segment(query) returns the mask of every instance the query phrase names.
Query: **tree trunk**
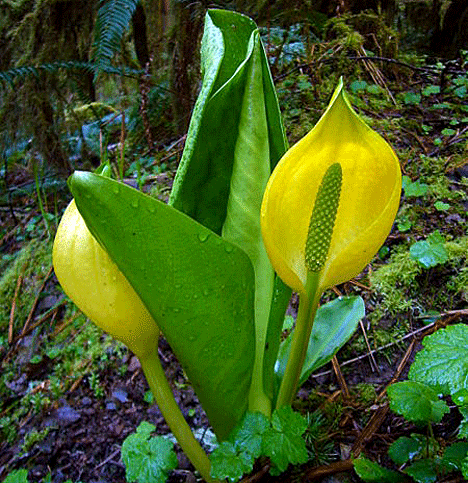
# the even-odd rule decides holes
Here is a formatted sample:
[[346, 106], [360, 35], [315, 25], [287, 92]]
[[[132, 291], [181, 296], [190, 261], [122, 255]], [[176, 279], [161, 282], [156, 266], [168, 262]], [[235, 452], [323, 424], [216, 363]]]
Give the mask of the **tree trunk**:
[[466, 0], [452, 0], [443, 19], [442, 29], [438, 25], [431, 42], [431, 47], [433, 51], [440, 55], [453, 58], [457, 56], [459, 49], [468, 49], [468, 4]]

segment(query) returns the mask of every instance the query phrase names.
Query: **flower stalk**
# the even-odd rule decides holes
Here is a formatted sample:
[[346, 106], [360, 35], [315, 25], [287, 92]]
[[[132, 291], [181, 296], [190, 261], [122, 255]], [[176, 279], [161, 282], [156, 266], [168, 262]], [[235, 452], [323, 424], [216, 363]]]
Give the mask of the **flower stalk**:
[[141, 365], [151, 390], [165, 420], [176, 439], [188, 458], [202, 477], [208, 483], [217, 483], [210, 475], [211, 464], [207, 455], [199, 443], [194, 436], [175, 399], [166, 377], [158, 356], [157, 348], [140, 361]]

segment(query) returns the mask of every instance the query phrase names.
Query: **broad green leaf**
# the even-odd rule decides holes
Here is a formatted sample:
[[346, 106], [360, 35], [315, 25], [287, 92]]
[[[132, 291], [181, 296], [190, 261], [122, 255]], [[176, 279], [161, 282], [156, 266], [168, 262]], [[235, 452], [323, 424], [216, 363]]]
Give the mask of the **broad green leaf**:
[[450, 395], [468, 387], [468, 327], [463, 324], [458, 324], [440, 330], [424, 338], [422, 343], [424, 347], [416, 356], [409, 373], [409, 378], [414, 381], [418, 381], [433, 386], [437, 391], [441, 391], [445, 395]]
[[417, 438], [412, 438], [403, 436], [394, 441], [389, 448], [388, 453], [390, 457], [396, 465], [401, 466], [409, 461], [410, 461], [420, 454], [421, 451], [424, 447], [423, 443]]
[[[202, 46], [203, 86], [193, 114], [182, 159], [174, 183], [169, 203], [244, 250], [251, 260], [255, 275], [255, 306], [256, 354], [250, 403], [250, 409], [269, 413], [273, 389], [273, 367], [278, 345], [275, 341], [270, 345], [269, 340], [279, 340], [280, 332], [278, 326], [283, 317], [291, 293], [275, 275], [264, 248], [260, 230], [260, 209], [264, 190], [273, 168], [286, 150], [287, 145], [276, 95], [267, 60], [256, 25], [249, 19], [239, 14], [222, 10], [208, 10]], [[275, 297], [275, 290], [284, 295]]]
[[463, 463], [468, 453], [468, 442], [458, 442], [446, 447], [446, 448], [440, 461], [440, 465], [444, 470], [448, 472], [457, 471], [462, 471]]
[[421, 96], [419, 93], [407, 92], [403, 95], [403, 100], [405, 104], [410, 105], [419, 105], [421, 101]]
[[8, 474], [8, 475], [4, 481], [4, 483], [28, 483], [29, 481], [27, 477], [28, 473], [28, 470], [24, 469], [18, 469], [20, 470], [15, 470]]
[[271, 424], [269, 419], [261, 413], [257, 412], [247, 412], [239, 426], [234, 432], [231, 439], [233, 443], [235, 443], [236, 447], [251, 454], [253, 458], [257, 458], [261, 455], [262, 449], [262, 443], [265, 432], [269, 429]]
[[216, 479], [223, 480], [227, 479], [232, 482], [239, 481], [245, 473], [249, 473], [253, 468], [254, 458], [250, 453], [245, 451], [230, 441], [223, 441], [218, 448], [216, 448], [210, 456], [211, 466], [211, 476]]
[[463, 418], [459, 424], [458, 431], [458, 438], [468, 438], [468, 389], [465, 388], [455, 392], [451, 397], [453, 402], [457, 405], [460, 412]]
[[389, 470], [370, 460], [362, 456], [353, 460], [354, 469], [360, 478], [367, 483], [398, 483], [406, 480], [405, 476], [395, 471]]
[[428, 85], [422, 90], [422, 94], [425, 96], [429, 96], [433, 94], [439, 94], [440, 92], [440, 86], [436, 85]]
[[422, 459], [416, 461], [409, 466], [404, 469], [403, 471], [414, 479], [418, 483], [433, 483], [437, 481], [437, 467], [434, 459]]
[[428, 185], [417, 180], [413, 182], [411, 180], [408, 176], [402, 176], [402, 187], [404, 191], [406, 197], [415, 197], [424, 196], [428, 191], [429, 187]]
[[186, 372], [216, 432], [221, 439], [227, 435], [240, 419], [247, 408], [255, 343], [253, 313], [254, 275], [250, 260], [243, 251], [179, 211], [134, 189], [110, 179], [89, 173], [77, 172], [70, 178], [69, 184], [79, 210], [90, 230], [109, 254], [138, 294], [161, 329]]
[[[354, 332], [359, 322], [365, 316], [365, 308], [364, 303], [361, 297], [353, 296], [351, 297], [340, 297], [320, 307], [317, 312], [314, 322], [305, 361], [302, 370], [299, 384], [303, 384], [313, 372], [331, 360], [341, 347], [347, 342]], [[278, 379], [281, 379], [284, 373], [289, 355], [290, 348], [292, 337], [292, 332], [282, 343], [280, 349], [277, 363], [275, 369]]]
[[445, 248], [445, 241], [439, 232], [436, 231], [429, 235], [426, 240], [414, 243], [410, 248], [410, 257], [420, 263], [425, 268], [429, 268], [445, 263], [448, 259], [448, 254]]
[[307, 427], [307, 422], [300, 414], [295, 412], [288, 406], [284, 406], [277, 409], [273, 412], [271, 423], [272, 427], [264, 434], [263, 445], [263, 454], [269, 457], [274, 466], [272, 469], [272, 474], [278, 474], [286, 470], [289, 464], [300, 464], [305, 463], [308, 459], [308, 454], [306, 449], [305, 442], [302, 436]]
[[458, 429], [458, 438], [464, 438], [464, 439], [468, 438], [468, 406], [462, 406], [458, 408], [461, 414], [463, 419], [460, 421]]
[[439, 399], [437, 392], [432, 388], [422, 383], [411, 381], [404, 381], [393, 384], [387, 388], [387, 393], [390, 399], [390, 408], [396, 413], [404, 416], [406, 420], [418, 423], [436, 423], [440, 422], [444, 414], [448, 413], [449, 409], [445, 401]]
[[123, 462], [126, 468], [126, 478], [129, 483], [137, 482], [140, 483], [164, 483], [167, 479], [169, 472], [176, 468], [178, 465], [177, 457], [173, 449], [173, 443], [167, 439], [160, 436], [151, 437], [151, 433], [156, 429], [154, 425], [143, 421], [139, 426], [134, 434], [132, 434], [126, 438], [122, 445], [121, 453]]

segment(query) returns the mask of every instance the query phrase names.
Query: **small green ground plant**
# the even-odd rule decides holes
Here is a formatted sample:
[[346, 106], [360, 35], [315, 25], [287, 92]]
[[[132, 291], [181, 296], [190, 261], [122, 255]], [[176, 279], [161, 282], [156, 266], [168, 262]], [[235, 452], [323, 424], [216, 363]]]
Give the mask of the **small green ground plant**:
[[[415, 432], [397, 439], [389, 448], [388, 455], [400, 471], [389, 470], [364, 457], [354, 460], [355, 470], [363, 481], [371, 483], [396, 483], [410, 478], [418, 483], [433, 483], [450, 473], [458, 472], [468, 479], [468, 392], [466, 385], [468, 374], [468, 327], [462, 323], [439, 330], [422, 341], [424, 347], [417, 355], [411, 366], [408, 380], [392, 384], [387, 390], [391, 410], [415, 425], [416, 429], [425, 428], [424, 432]], [[434, 427], [450, 412], [458, 412], [461, 419], [455, 435], [446, 439], [435, 434]], [[451, 400], [454, 405], [451, 410], [447, 400]]]

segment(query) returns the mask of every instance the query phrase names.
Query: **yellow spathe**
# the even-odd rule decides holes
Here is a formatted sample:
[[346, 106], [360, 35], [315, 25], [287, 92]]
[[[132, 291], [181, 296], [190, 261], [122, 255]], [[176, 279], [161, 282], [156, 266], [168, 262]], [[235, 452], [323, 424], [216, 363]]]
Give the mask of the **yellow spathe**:
[[307, 276], [305, 260], [305, 249], [309, 223], [320, 183], [327, 169], [334, 163], [340, 163], [342, 170], [342, 184], [339, 204], [327, 259], [319, 275], [318, 285], [322, 290], [346, 281], [359, 274], [384, 242], [390, 231], [399, 206], [401, 187], [401, 173], [398, 160], [393, 150], [381, 136], [367, 126], [351, 107], [340, 81], [324, 114], [313, 129], [286, 153], [277, 165], [268, 182], [263, 199], [261, 214], [262, 235], [271, 263], [284, 282], [299, 293], [304, 293]]
[[77, 208], [73, 199], [65, 211], [58, 228], [53, 247], [53, 263], [56, 276], [65, 292], [88, 318], [105, 331], [128, 346], [140, 359], [155, 351], [159, 336], [159, 328], [127, 280], [89, 231]]

